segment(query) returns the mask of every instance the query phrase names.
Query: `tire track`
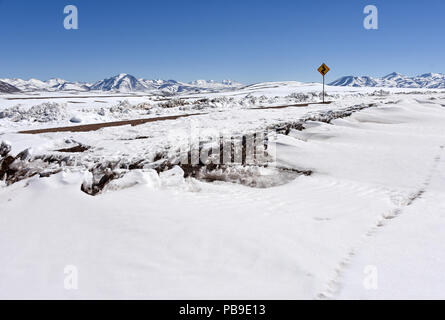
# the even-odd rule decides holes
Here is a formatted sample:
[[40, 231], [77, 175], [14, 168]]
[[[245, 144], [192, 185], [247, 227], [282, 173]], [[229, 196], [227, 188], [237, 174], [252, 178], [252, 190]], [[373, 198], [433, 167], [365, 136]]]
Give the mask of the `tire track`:
[[358, 250], [369, 238], [373, 236], [383, 227], [402, 214], [403, 214], [404, 209], [415, 203], [427, 190], [442, 158], [442, 154], [445, 148], [445, 145], [441, 145], [438, 153], [434, 159], [434, 162], [427, 177], [418, 190], [401, 201], [398, 207], [382, 214], [378, 219], [375, 225], [370, 228], [363, 236], [359, 244], [352, 248], [350, 250], [347, 254], [339, 263], [335, 269], [335, 276], [326, 284], [326, 288], [315, 296], [315, 299], [334, 299], [341, 289], [341, 280], [347, 268], [356, 254]]

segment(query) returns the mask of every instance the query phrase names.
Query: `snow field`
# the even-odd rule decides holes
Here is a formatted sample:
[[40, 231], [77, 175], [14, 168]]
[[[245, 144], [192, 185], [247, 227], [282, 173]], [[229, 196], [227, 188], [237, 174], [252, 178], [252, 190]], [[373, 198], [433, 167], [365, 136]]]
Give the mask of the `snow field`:
[[[312, 176], [299, 176], [288, 183], [270, 188], [252, 188], [228, 182], [207, 183], [193, 179], [184, 179], [178, 167], [161, 174], [148, 170], [134, 171], [109, 185], [104, 193], [92, 198], [79, 190], [88, 175], [83, 168], [70, 168], [46, 179], [34, 177], [0, 189], [0, 298], [47, 298], [70, 299], [85, 298], [226, 299], [289, 299], [385, 297], [440, 296], [441, 285], [436, 282], [443, 267], [440, 226], [442, 220], [440, 194], [444, 186], [441, 151], [445, 141], [445, 110], [443, 97], [436, 94], [433, 101], [428, 95], [399, 95], [397, 101], [391, 96], [381, 100], [377, 107], [365, 109], [329, 123], [310, 122], [302, 132], [293, 130], [287, 135], [277, 135], [277, 162], [282, 167], [313, 170]], [[307, 109], [261, 110], [250, 114], [243, 110], [199, 116], [196, 120], [178, 120], [133, 128], [105, 129], [97, 132], [67, 134], [71, 138], [94, 147], [92, 154], [81, 155], [83, 161], [138, 154], [145, 156], [147, 146], [163, 145], [161, 137], [170, 127], [187, 126], [189, 121], [197, 121], [197, 126], [230, 127], [234, 132], [303, 117], [308, 113], [347, 104], [357, 104], [358, 98], [347, 99], [331, 106], [317, 105]], [[38, 135], [25, 142], [19, 134], [3, 134], [13, 144], [32, 145], [41, 152], [66, 143], [67, 133]], [[363, 291], [363, 264], [377, 265], [381, 279], [386, 280], [376, 292]], [[63, 286], [65, 265], [75, 265], [79, 271], [79, 290], [65, 290]], [[383, 228], [378, 226], [386, 214], [403, 207], [403, 214], [393, 219], [385, 219]], [[118, 140], [135, 134], [154, 137], [150, 140]], [[415, 195], [419, 196], [410, 206], [406, 205]], [[429, 268], [430, 277], [420, 271]], [[422, 285], [425, 278], [432, 286]]]

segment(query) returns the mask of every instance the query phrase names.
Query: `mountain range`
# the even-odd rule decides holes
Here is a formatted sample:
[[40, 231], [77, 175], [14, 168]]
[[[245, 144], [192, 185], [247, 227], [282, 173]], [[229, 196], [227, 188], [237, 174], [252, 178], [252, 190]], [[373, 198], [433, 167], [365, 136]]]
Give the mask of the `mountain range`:
[[128, 74], [121, 74], [99, 81], [93, 84], [78, 82], [72, 82], [61, 79], [55, 78], [45, 81], [34, 79], [25, 80], [21, 79], [0, 79], [0, 92], [9, 93], [15, 92], [19, 90], [23, 92], [44, 91], [52, 92], [61, 91], [94, 91], [131, 92], [140, 92], [159, 91], [165, 93], [198, 92], [204, 91], [209, 92], [215, 91], [228, 90], [241, 87], [241, 83], [225, 80], [221, 82], [216, 82], [212, 80], [198, 80], [188, 83], [180, 82], [173, 80], [152, 80], [140, 79]]
[[[82, 92], [91, 91], [124, 92], [158, 92], [164, 94], [203, 92], [214, 92], [237, 89], [244, 86], [241, 83], [225, 80], [218, 82], [210, 80], [198, 80], [186, 83], [173, 80], [152, 80], [140, 79], [128, 74], [120, 74], [91, 84], [82, 82], [72, 82], [57, 78], [53, 78], [46, 81], [35, 79], [24, 80], [22, 79], [0, 79], [0, 93], [32, 92], [37, 91], [43, 92], [72, 91]], [[368, 76], [346, 76], [333, 81], [328, 85], [335, 86], [362, 87], [412, 88], [418, 88], [441, 89], [445, 89], [445, 74], [433, 73], [428, 73], [413, 77], [406, 76], [399, 73], [394, 72], [381, 78], [375, 78]]]
[[365, 87], [377, 87], [400, 88], [418, 88], [441, 89], [445, 88], [445, 74], [433, 73], [428, 73], [413, 77], [406, 76], [399, 73], [394, 72], [381, 78], [375, 78], [367, 76], [363, 76], [359, 77], [355, 76], [347, 76], [340, 78], [329, 84], [329, 85], [334, 86]]

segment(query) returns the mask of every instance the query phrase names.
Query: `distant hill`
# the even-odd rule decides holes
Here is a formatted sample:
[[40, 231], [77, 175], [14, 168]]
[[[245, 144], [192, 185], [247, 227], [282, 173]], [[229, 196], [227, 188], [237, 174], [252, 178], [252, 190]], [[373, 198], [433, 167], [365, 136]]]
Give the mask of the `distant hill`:
[[13, 93], [20, 92], [20, 90], [14, 86], [9, 84], [5, 82], [0, 81], [0, 93]]
[[445, 89], [445, 74], [433, 73], [429, 73], [413, 77], [405, 76], [399, 73], [394, 72], [381, 78], [374, 78], [367, 76], [363, 76], [359, 77], [355, 76], [346, 76], [338, 79], [330, 83], [329, 85], [336, 86], [365, 87], [381, 87], [404, 88], [418, 88], [441, 89]]

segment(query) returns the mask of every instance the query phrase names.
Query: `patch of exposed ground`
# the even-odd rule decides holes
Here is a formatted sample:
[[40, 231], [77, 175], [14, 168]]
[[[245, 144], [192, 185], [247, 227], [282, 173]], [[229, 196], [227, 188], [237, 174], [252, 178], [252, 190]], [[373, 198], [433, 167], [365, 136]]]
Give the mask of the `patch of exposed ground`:
[[81, 153], [86, 151], [90, 149], [91, 148], [83, 145], [78, 145], [70, 148], [66, 148], [55, 150], [56, 152], [69, 153]]

